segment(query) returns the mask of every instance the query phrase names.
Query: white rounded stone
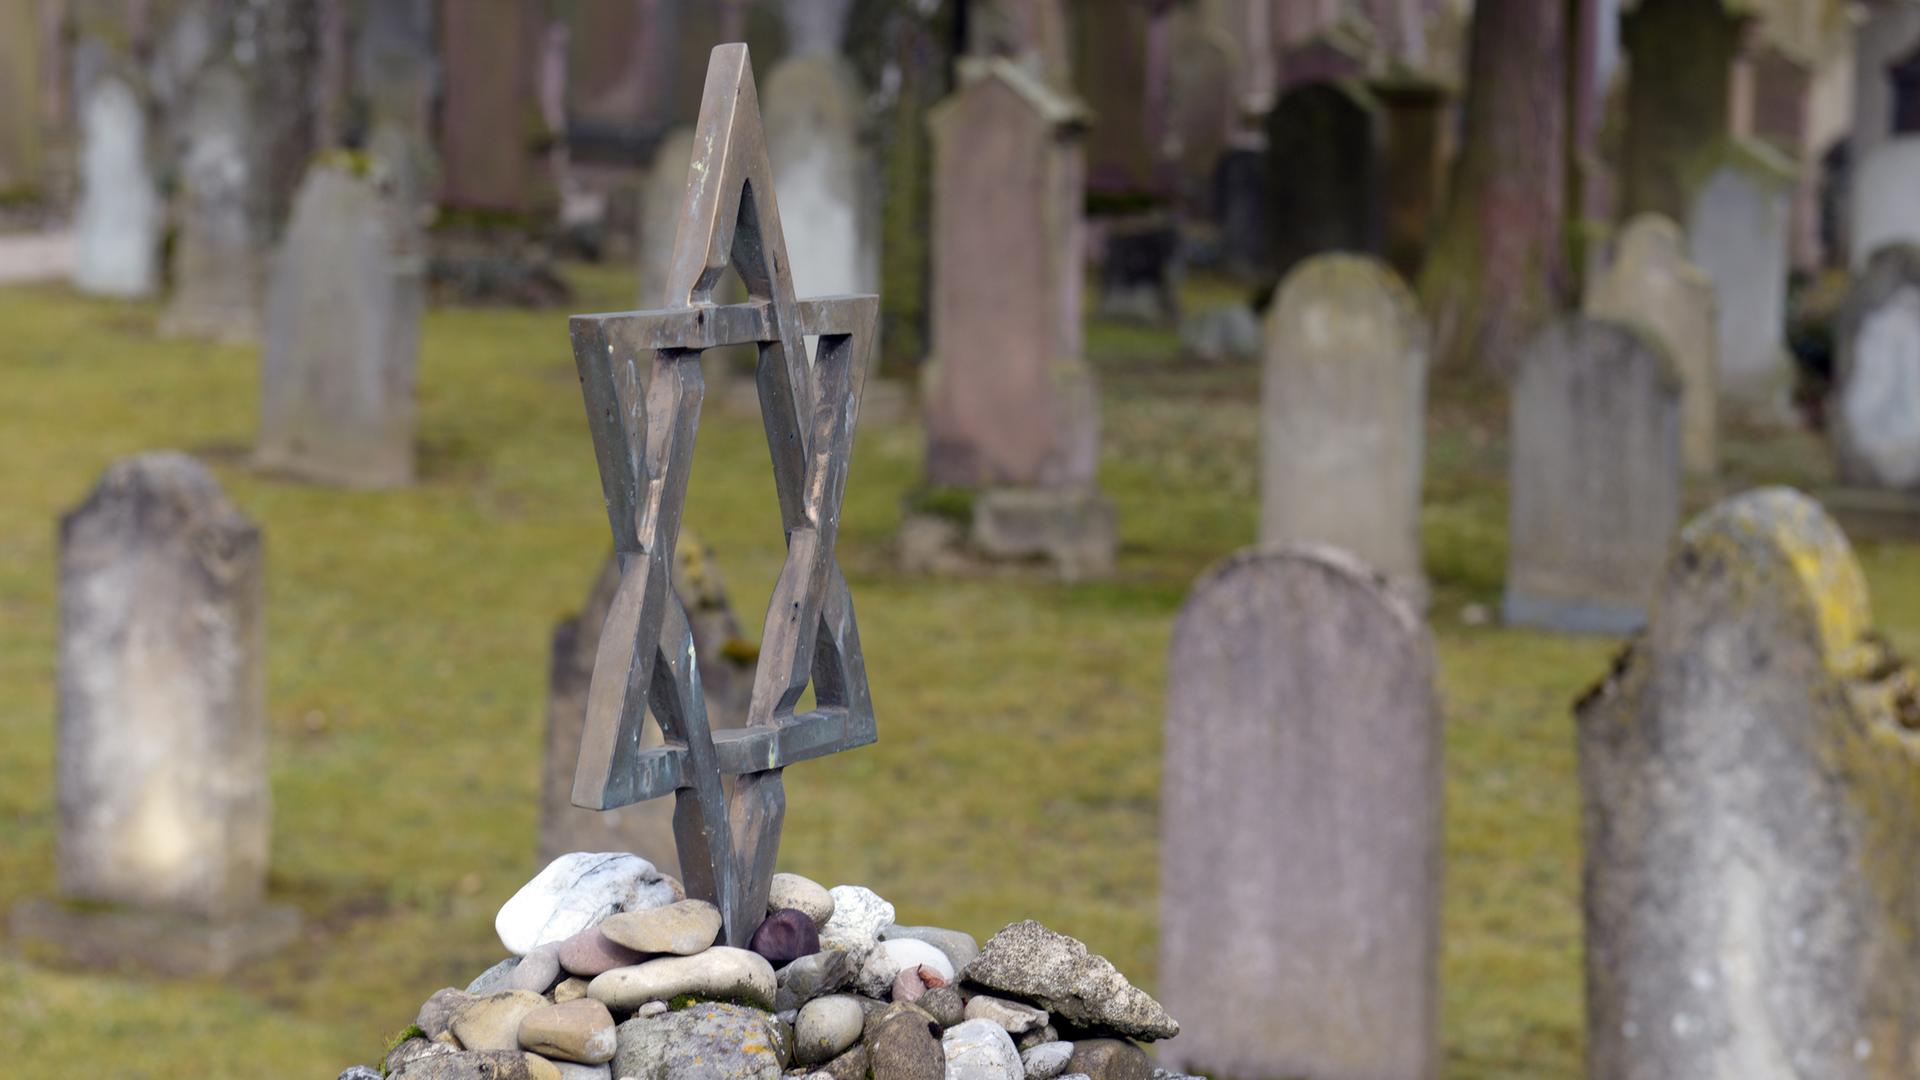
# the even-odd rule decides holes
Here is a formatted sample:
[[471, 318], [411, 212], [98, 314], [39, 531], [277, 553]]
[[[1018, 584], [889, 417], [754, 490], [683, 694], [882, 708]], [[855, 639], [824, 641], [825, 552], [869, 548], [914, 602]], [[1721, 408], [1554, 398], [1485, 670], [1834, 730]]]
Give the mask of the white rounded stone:
[[969, 1020], [947, 1030], [942, 1037], [942, 1044], [946, 1057], [946, 1080], [1024, 1080], [1024, 1067], [1011, 1037], [1004, 1028], [988, 1020]]
[[560, 856], [518, 891], [499, 911], [494, 927], [503, 945], [516, 956], [523, 956], [542, 945], [567, 939], [616, 912], [642, 910], [675, 902], [673, 888], [649, 861], [628, 853], [577, 853]]
[[821, 946], [823, 950], [843, 951], [853, 955], [856, 965], [864, 964], [867, 955], [873, 948], [881, 931], [895, 923], [894, 906], [870, 890], [860, 886], [842, 885], [829, 890], [835, 908], [826, 925], [821, 928]]
[[903, 970], [925, 966], [934, 970], [948, 985], [955, 981], [956, 974], [947, 955], [935, 946], [914, 939], [897, 939], [878, 943], [870, 950], [858, 976], [857, 983], [860, 992], [871, 998], [886, 1000], [895, 980]]

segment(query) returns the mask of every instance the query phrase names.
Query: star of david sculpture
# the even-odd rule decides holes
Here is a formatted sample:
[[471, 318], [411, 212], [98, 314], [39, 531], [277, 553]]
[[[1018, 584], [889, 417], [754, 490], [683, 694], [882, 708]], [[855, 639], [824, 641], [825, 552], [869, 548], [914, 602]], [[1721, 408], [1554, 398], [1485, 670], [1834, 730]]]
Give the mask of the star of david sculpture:
[[[783, 767], [875, 741], [876, 729], [851, 599], [833, 553], [851, 448], [878, 310], [876, 295], [795, 299], [747, 46], [730, 43], [711, 55], [668, 278], [666, 306], [660, 310], [573, 316], [569, 327], [622, 578], [598, 642], [572, 799], [577, 806], [602, 810], [673, 794], [675, 839], [688, 894], [714, 902], [722, 911], [724, 943], [743, 947], [764, 918], [785, 807]], [[744, 729], [710, 730], [686, 614], [671, 585], [671, 567], [688, 484], [704, 386], [699, 362], [703, 349], [748, 344], [758, 346], [757, 383], [788, 553], [770, 601]], [[716, 305], [712, 290], [731, 266], [750, 294], [744, 303]], [[641, 731], [650, 705], [665, 745], [642, 749]], [[809, 684], [816, 703], [808, 712], [795, 711]], [[816, 357], [810, 364], [804, 341], [817, 335]]]

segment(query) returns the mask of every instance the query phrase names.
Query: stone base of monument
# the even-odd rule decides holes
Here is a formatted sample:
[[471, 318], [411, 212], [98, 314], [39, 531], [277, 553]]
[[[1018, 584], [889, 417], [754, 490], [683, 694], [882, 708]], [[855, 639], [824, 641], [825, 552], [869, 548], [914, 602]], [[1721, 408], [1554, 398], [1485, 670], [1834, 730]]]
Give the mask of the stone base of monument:
[[997, 489], [957, 498], [952, 506], [909, 505], [903, 516], [898, 550], [901, 567], [909, 572], [965, 575], [1025, 564], [1044, 567], [1067, 582], [1102, 577], [1112, 572], [1117, 542], [1115, 513], [1112, 504], [1095, 490]]
[[1849, 487], [1829, 488], [1820, 493], [1820, 501], [1838, 522], [1846, 535], [1855, 540], [1902, 540], [1920, 537], [1920, 493]]
[[511, 955], [462, 988], [434, 992], [390, 1047], [381, 1069], [355, 1065], [339, 1080], [431, 1080], [483, 1076], [504, 1080], [682, 1077], [932, 1080], [958, 1076], [979, 1080], [1067, 1077], [1200, 1080], [1152, 1066], [1142, 1043], [1175, 1036], [1180, 1027], [1157, 1002], [1081, 942], [1032, 921], [1012, 922], [983, 944], [962, 931], [895, 924], [895, 907], [863, 886], [824, 887], [794, 874], [774, 875], [766, 918], [744, 949], [714, 943], [723, 931], [720, 911], [707, 901], [683, 899], [679, 884], [635, 854], [572, 853], [554, 861], [500, 909], [495, 928]]
[[65, 965], [89, 969], [134, 970], [175, 977], [221, 976], [285, 947], [298, 936], [301, 921], [297, 910], [285, 905], [267, 905], [219, 920], [87, 902], [41, 898], [21, 902], [10, 913], [9, 930], [15, 942], [29, 956], [41, 955]]

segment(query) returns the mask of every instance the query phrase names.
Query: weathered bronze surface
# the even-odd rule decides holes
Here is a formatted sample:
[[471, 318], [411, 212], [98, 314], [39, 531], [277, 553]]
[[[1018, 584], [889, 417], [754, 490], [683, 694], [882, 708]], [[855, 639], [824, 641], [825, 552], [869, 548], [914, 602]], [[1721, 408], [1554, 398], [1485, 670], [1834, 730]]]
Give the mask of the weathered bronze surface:
[[[623, 579], [600, 637], [572, 801], [583, 808], [608, 809], [673, 793], [676, 842], [688, 891], [721, 907], [726, 943], [742, 947], [763, 918], [785, 805], [781, 771], [786, 765], [874, 742], [875, 724], [850, 595], [833, 553], [851, 448], [878, 310], [872, 295], [795, 300], [747, 47], [718, 46], [711, 57], [663, 310], [572, 317], [570, 331]], [[671, 565], [687, 488], [702, 396], [701, 350], [744, 343], [758, 345], [757, 382], [789, 553], [770, 603], [745, 728], [713, 734], [709, 728], [685, 612], [670, 587]], [[732, 266], [750, 296], [743, 304], [715, 305], [712, 290]], [[641, 751], [640, 732], [649, 705], [662, 729], [666, 745]], [[817, 704], [804, 714], [794, 710], [810, 682]], [[804, 338], [818, 335], [815, 358], [810, 365]], [[721, 777], [735, 777], [729, 797]]]

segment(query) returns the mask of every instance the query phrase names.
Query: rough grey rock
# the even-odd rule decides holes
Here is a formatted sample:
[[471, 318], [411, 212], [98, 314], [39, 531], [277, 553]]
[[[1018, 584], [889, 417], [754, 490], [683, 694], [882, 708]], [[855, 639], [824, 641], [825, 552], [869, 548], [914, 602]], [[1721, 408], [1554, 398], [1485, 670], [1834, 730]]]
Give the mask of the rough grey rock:
[[507, 950], [521, 957], [542, 944], [563, 941], [617, 912], [636, 911], [672, 904], [678, 899], [677, 889], [646, 860], [626, 853], [571, 853], [554, 860], [501, 908], [494, 926]]
[[1144, 1051], [1127, 1041], [1116, 1039], [1092, 1039], [1075, 1042], [1067, 1068], [1073, 1072], [1084, 1073], [1093, 1080], [1150, 1080], [1151, 1065]]
[[847, 952], [852, 956], [856, 970], [865, 962], [868, 952], [877, 944], [879, 932], [894, 923], [895, 911], [894, 906], [865, 887], [842, 885], [829, 890], [835, 905], [833, 914], [821, 931], [821, 949]]
[[891, 1080], [942, 1080], [946, 1077], [947, 1059], [934, 1022], [922, 1011], [910, 1005], [895, 1005], [869, 1021], [864, 1044], [869, 1051], [873, 1077]]
[[509, 1050], [471, 1050], [416, 1059], [397, 1072], [390, 1075], [389, 1080], [533, 1080], [525, 1054], [517, 1049]]
[[551, 1062], [559, 1072], [561, 1080], [614, 1080], [610, 1064], [591, 1065], [560, 1061]]
[[1036, 1029], [1030, 1030], [1014, 1038], [1016, 1047], [1023, 1052], [1034, 1047], [1052, 1042], [1062, 1041], [1060, 1034], [1054, 1025], [1050, 1023]]
[[963, 971], [981, 951], [976, 939], [964, 932], [935, 927], [894, 925], [883, 929], [878, 936], [881, 942], [905, 939], [923, 941], [936, 947], [946, 954], [955, 972]]
[[746, 1007], [716, 1003], [698, 1003], [654, 1018], [628, 1020], [617, 1028], [618, 1049], [612, 1064], [614, 1076], [639, 1080], [680, 1080], [691, 1076], [710, 1080], [778, 1080], [783, 1066], [770, 1014]]
[[482, 996], [513, 988], [509, 983], [513, 972], [520, 962], [520, 957], [509, 957], [486, 969], [469, 984], [464, 993], [471, 996]]
[[768, 908], [770, 912], [788, 909], [797, 909], [807, 914], [817, 928], [824, 928], [831, 919], [835, 909], [833, 894], [825, 887], [800, 875], [788, 873], [775, 873], [771, 880]]
[[957, 988], [950, 986], [930, 989], [916, 1002], [920, 1007], [934, 1018], [943, 1030], [959, 1024], [965, 1019], [965, 1001]]
[[1024, 1004], [984, 994], [977, 994], [966, 1002], [964, 1014], [966, 1020], [986, 1019], [999, 1025], [1011, 1035], [1019, 1035], [1048, 1025], [1050, 1017], [1046, 1011]]
[[864, 1043], [855, 1045], [834, 1059], [812, 1076], [826, 1080], [867, 1080], [875, 1075], [872, 1071], [871, 1054]]
[[384, 1062], [384, 1074], [397, 1073], [405, 1066], [419, 1058], [435, 1056], [442, 1056], [459, 1052], [459, 1048], [445, 1043], [433, 1042], [423, 1037], [416, 1037], [404, 1041], [390, 1051]]
[[362, 1065], [356, 1065], [348, 1068], [338, 1075], [337, 1080], [384, 1080], [382, 1073], [378, 1070]]
[[426, 1037], [430, 1039], [446, 1031], [454, 1010], [472, 998], [474, 994], [451, 987], [435, 991], [423, 1004], [416, 1017], [415, 1024], [425, 1032]]
[[796, 1009], [815, 997], [842, 989], [853, 984], [855, 969], [852, 953], [836, 950], [816, 953], [796, 960], [778, 971], [775, 1008], [780, 1011]]
[[1021, 1058], [1028, 1080], [1051, 1080], [1064, 1072], [1073, 1054], [1074, 1044], [1063, 1041], [1053, 1041], [1032, 1047], [1022, 1052]]
[[716, 946], [694, 956], [668, 956], [630, 967], [614, 969], [595, 977], [589, 984], [588, 994], [617, 1011], [632, 1011], [649, 1001], [666, 1001], [683, 994], [750, 1002], [771, 1010], [775, 1003], [776, 979], [772, 968], [764, 958], [744, 949]]
[[1024, 1069], [1018, 1052], [1006, 1030], [990, 1020], [969, 1020], [946, 1031], [940, 1040], [946, 1057], [946, 1080], [1023, 1080]]
[[859, 1040], [864, 1028], [865, 1017], [858, 1000], [846, 995], [833, 995], [813, 1000], [800, 1009], [793, 1023], [794, 1039], [794, 1058], [800, 1065], [815, 1065], [825, 1063], [840, 1055]]
[[1104, 957], [1089, 952], [1084, 944], [1030, 919], [1009, 925], [993, 936], [964, 974], [965, 978], [982, 986], [1036, 1002], [1057, 1017], [1085, 1027], [1102, 1028], [1142, 1039], [1171, 1038], [1179, 1033], [1179, 1024], [1151, 997], [1134, 986]]

